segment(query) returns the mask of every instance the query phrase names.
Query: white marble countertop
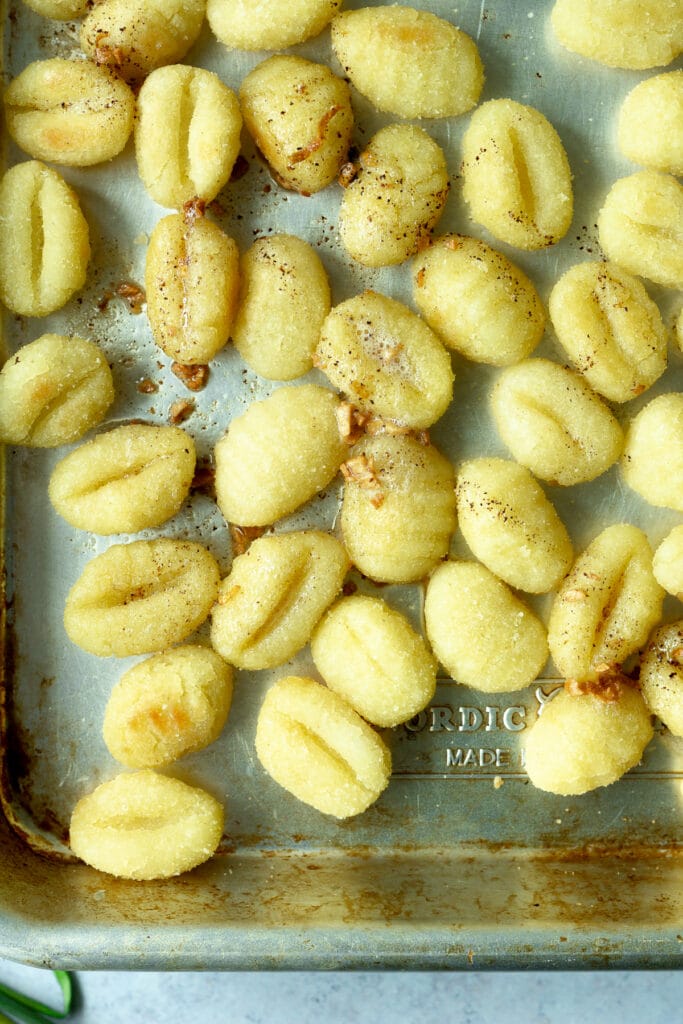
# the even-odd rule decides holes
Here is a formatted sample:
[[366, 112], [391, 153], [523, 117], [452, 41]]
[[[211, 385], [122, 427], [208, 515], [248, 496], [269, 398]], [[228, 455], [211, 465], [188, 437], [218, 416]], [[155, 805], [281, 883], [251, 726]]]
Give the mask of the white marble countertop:
[[[474, 971], [457, 973], [296, 972], [290, 973], [181, 973], [85, 972], [75, 974], [75, 1007], [68, 1020], [78, 1024], [182, 1024], [195, 1020], [201, 1024], [315, 1024], [321, 1021], [359, 1024], [398, 1020], [405, 1024], [427, 1020], [456, 1021], [460, 1024], [586, 1024], [592, 1021], [625, 1024], [670, 1024], [678, 1020], [683, 994], [683, 973], [673, 971], [651, 972], [569, 972], [487, 973]], [[57, 985], [50, 973], [0, 960], [0, 980], [57, 1006], [59, 996]]]

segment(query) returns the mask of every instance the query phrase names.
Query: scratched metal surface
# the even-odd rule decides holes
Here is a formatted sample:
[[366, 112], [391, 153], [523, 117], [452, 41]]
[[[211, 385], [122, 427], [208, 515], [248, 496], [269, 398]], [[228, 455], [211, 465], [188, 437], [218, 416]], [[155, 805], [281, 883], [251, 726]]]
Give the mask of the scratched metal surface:
[[[380, 859], [410, 849], [417, 858], [425, 851], [425, 872], [438, 891], [438, 870], [426, 851], [443, 850], [449, 865], [461, 849], [479, 860], [481, 878], [491, 867], [487, 849], [509, 847], [527, 855], [629, 844], [649, 849], [670, 848], [681, 840], [680, 803], [683, 796], [683, 743], [659, 734], [640, 767], [615, 786], [571, 801], [532, 790], [520, 764], [519, 739], [553, 689], [552, 670], [526, 693], [487, 697], [444, 680], [430, 709], [387, 737], [394, 751], [394, 778], [380, 801], [359, 819], [339, 823], [318, 815], [281, 791], [262, 771], [252, 750], [255, 719], [262, 695], [275, 675], [313, 670], [307, 650], [275, 673], [238, 673], [233, 709], [224, 735], [210, 748], [177, 764], [172, 773], [205, 786], [227, 802], [227, 835], [221, 853], [196, 883], [225, 893], [239, 858], [263, 853], [280, 865], [294, 855], [323, 858], [375, 850]], [[66, 594], [88, 559], [118, 539], [95, 538], [71, 529], [53, 513], [46, 496], [46, 479], [63, 453], [16, 449], [7, 449], [6, 538], [8, 625], [9, 755], [4, 795], [29, 844], [63, 856], [70, 811], [78, 798], [118, 770], [100, 737], [103, 711], [112, 685], [132, 660], [97, 659], [71, 645], [63, 632], [62, 611]], [[595, 217], [611, 181], [636, 169], [616, 151], [612, 130], [621, 99], [645, 74], [609, 70], [560, 50], [551, 35], [546, 0], [414, 4], [447, 17], [477, 40], [487, 73], [483, 99], [508, 96], [537, 107], [549, 117], [565, 142], [574, 175], [576, 213], [568, 237], [547, 253], [525, 254], [498, 243], [468, 219], [459, 188], [460, 140], [469, 118], [422, 122], [446, 152], [454, 188], [438, 232], [453, 230], [485, 238], [529, 272], [545, 299], [555, 279], [573, 263], [596, 256]], [[144, 315], [133, 316], [116, 297], [101, 310], [101, 298], [123, 280], [142, 282], [146, 239], [163, 211], [145, 197], [130, 146], [107, 167], [61, 171], [80, 196], [92, 233], [94, 260], [85, 292], [44, 322], [6, 317], [5, 340], [9, 352], [49, 330], [91, 336], [103, 347], [112, 365], [118, 396], [105, 426], [134, 417], [165, 423], [172, 401], [187, 394], [153, 344]], [[224, 213], [217, 218], [243, 249], [259, 234], [289, 230], [316, 245], [332, 279], [335, 302], [369, 286], [411, 303], [407, 266], [371, 272], [351, 264], [336, 239], [337, 185], [310, 199], [286, 193], [273, 182], [245, 137], [248, 173], [218, 196]], [[579, 548], [608, 522], [627, 520], [643, 526], [655, 545], [682, 516], [649, 508], [624, 486], [615, 468], [591, 485], [548, 489]], [[505, 452], [489, 421], [485, 397], [497, 371], [454, 358], [456, 385], [454, 405], [431, 432], [434, 442], [453, 459]], [[209, 458], [214, 442], [249, 402], [278, 386], [257, 378], [229, 345], [212, 363], [210, 380], [186, 426], [196, 439], [200, 456]], [[21, 5], [11, 4], [4, 39], [5, 81], [35, 58], [77, 52], [77, 28], [48, 22]], [[117, 884], [90, 872], [78, 892], [93, 916], [82, 921], [80, 966], [130, 964], [131, 937], [105, 941], [94, 927]], [[148, 534], [200, 537], [228, 570], [231, 556], [229, 534], [212, 501], [197, 494], [173, 521]], [[187, 59], [216, 71], [233, 89], [263, 55], [228, 54], [206, 30]], [[277, 528], [309, 525], [334, 528], [339, 496], [336, 485]], [[175, 965], [257, 966], [253, 934], [239, 952], [178, 955]], [[671, 349], [669, 370], [654, 389], [615, 412], [623, 421], [660, 391], [681, 390], [683, 357]], [[419, 587], [382, 587], [380, 594], [419, 623], [422, 595]], [[353, 955], [342, 930], [325, 939], [332, 951], [320, 964], [357, 964], [362, 935], [355, 934]], [[388, 120], [354, 92], [359, 145]], [[327, 33], [294, 51], [334, 64]], [[522, 919], [490, 965], [515, 965], [511, 950], [525, 935]], [[168, 949], [155, 934], [135, 962], [154, 967]], [[668, 320], [680, 304], [680, 297], [651, 288]], [[285, 926], [295, 912], [284, 903], [264, 941]], [[536, 353], [562, 359], [550, 329]], [[409, 945], [377, 965], [412, 963]], [[299, 949], [280, 958], [278, 966], [305, 966]], [[136, 385], [147, 377], [157, 383], [157, 393], [141, 394]], [[435, 962], [423, 931], [421, 962]], [[23, 158], [10, 142], [5, 151], [9, 165]], [[407, 905], [394, 923], [400, 925], [418, 912]], [[672, 599], [665, 608], [670, 620], [681, 613]], [[552, 963], [566, 963], [568, 955], [560, 949]], [[538, 965], [540, 937], [531, 958]], [[456, 535], [453, 552], [465, 551]], [[545, 613], [547, 598], [535, 603]]]

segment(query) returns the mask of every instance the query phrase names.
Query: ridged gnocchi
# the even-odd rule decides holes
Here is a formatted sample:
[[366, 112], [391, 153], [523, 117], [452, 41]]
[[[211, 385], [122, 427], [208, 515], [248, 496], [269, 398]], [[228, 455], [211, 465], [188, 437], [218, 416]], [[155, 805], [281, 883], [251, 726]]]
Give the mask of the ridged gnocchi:
[[0, 373], [0, 443], [50, 448], [78, 440], [89, 430], [101, 422], [114, 399], [114, 385], [111, 371], [104, 354], [95, 343], [82, 338], [47, 334], [20, 348], [5, 364]]
[[199, 543], [168, 538], [159, 538], [113, 545], [89, 561], [68, 594], [64, 614], [64, 626], [69, 639], [84, 650], [102, 657], [122, 657], [159, 651], [184, 640], [206, 619], [218, 593], [220, 578], [218, 566], [210, 552]]
[[498, 432], [515, 459], [541, 479], [557, 484], [568, 486], [595, 479], [618, 460], [624, 443], [622, 429], [608, 407], [578, 374], [549, 360], [531, 359], [507, 368], [499, 376], [491, 392], [491, 408]]
[[84, 60], [70, 60], [56, 57], [29, 64], [10, 84], [3, 97], [7, 130], [17, 144], [32, 157], [41, 160], [75, 166], [88, 166], [112, 159], [123, 150], [133, 129], [135, 99], [131, 89], [109, 69]]
[[55, 170], [38, 161], [30, 161], [14, 165], [0, 181], [0, 298], [9, 309], [18, 314], [41, 317], [60, 309], [84, 285], [90, 254], [89, 230], [75, 193]]
[[294, 236], [279, 234], [257, 239], [242, 257], [240, 263], [240, 295], [237, 313], [231, 334], [233, 344], [247, 364], [262, 376], [270, 379], [287, 381], [303, 375], [312, 368], [315, 349], [323, 322], [330, 309], [330, 286], [324, 266], [316, 251], [305, 241]]
[[446, 345], [474, 361], [500, 366], [512, 364], [528, 356], [540, 341], [544, 331], [546, 317], [542, 302], [531, 280], [507, 258], [479, 239], [450, 234], [435, 240], [415, 257], [412, 267], [413, 298], [424, 319], [439, 335]]
[[345, 482], [340, 521], [345, 546], [354, 565], [365, 575], [376, 581], [400, 583], [422, 580], [447, 553], [456, 522], [453, 466], [433, 445], [425, 446], [413, 437], [381, 434], [365, 438], [356, 446], [342, 468]]
[[294, 55], [276, 55], [260, 63], [243, 80], [238, 93], [245, 125], [268, 163], [276, 180], [282, 187], [304, 194], [311, 194], [321, 190], [335, 180], [347, 156], [354, 124], [349, 87], [326, 66]]
[[571, 267], [555, 284], [549, 298], [549, 312], [558, 340], [576, 368], [596, 391], [613, 402], [626, 402], [636, 397], [651, 386], [666, 370], [668, 333], [658, 308], [640, 281], [615, 263], [591, 261]]
[[341, 5], [342, 0], [269, 0], [265, 4], [260, 0], [207, 0], [207, 19], [214, 34], [226, 47], [252, 51], [285, 49], [320, 33], [329, 22]]
[[307, 643], [316, 624], [337, 595], [350, 565], [348, 557], [341, 543], [335, 538], [319, 531], [300, 531], [264, 536], [253, 541], [245, 553], [235, 558], [229, 575], [223, 580], [212, 612], [211, 643], [221, 656], [239, 668], [248, 669], [272, 668], [285, 662]]
[[518, 690], [530, 684], [542, 670], [549, 655], [545, 627], [527, 606], [512, 593], [506, 585], [484, 566], [473, 562], [448, 561], [437, 567], [430, 577], [426, 590], [424, 610], [426, 634], [433, 650], [448, 673], [457, 682], [483, 692], [508, 692]]
[[641, 658], [639, 680], [642, 693], [648, 708], [657, 715], [674, 736], [683, 737], [683, 619], [660, 627], [654, 632]]
[[381, 738], [340, 696], [311, 679], [290, 676], [278, 680], [267, 693], [258, 716], [256, 735], [256, 751], [261, 764], [276, 782], [298, 799], [324, 813], [343, 819], [361, 813], [377, 800], [388, 783], [391, 769], [390, 752]]
[[621, 664], [643, 644], [660, 618], [664, 593], [654, 577], [652, 567], [652, 551], [646, 536], [639, 528], [628, 524], [615, 524], [603, 530], [578, 557], [560, 586], [552, 604], [548, 627], [548, 639], [551, 656], [561, 676], [581, 681], [592, 679], [600, 668], [613, 663]]
[[367, 291], [334, 307], [323, 323], [315, 356], [315, 364], [354, 405], [376, 416], [393, 420], [415, 429], [427, 428], [443, 415], [451, 401], [453, 393], [453, 375], [450, 358], [441, 342], [428, 325], [402, 303], [376, 292]]
[[227, 521], [244, 526], [269, 525], [298, 508], [329, 484], [338, 471], [349, 450], [340, 436], [337, 418], [339, 399], [329, 389], [309, 384], [278, 388], [269, 398], [252, 403], [245, 413], [233, 420], [226, 434], [215, 446], [215, 482], [218, 505]]
[[514, 462], [498, 458], [477, 458], [465, 462], [459, 467], [456, 487], [459, 527], [472, 553], [490, 570], [511, 586], [532, 593], [544, 593], [555, 587], [569, 569], [573, 554], [570, 538], [554, 507], [528, 469]]
[[342, 697], [366, 720], [379, 727], [393, 727], [410, 719], [428, 704], [435, 692], [436, 662], [424, 640], [411, 626], [406, 618], [379, 598], [357, 594], [342, 598], [325, 615], [315, 630], [311, 640], [311, 651], [316, 668], [329, 688]]
[[136, 664], [124, 673], [113, 688], [105, 709], [103, 723], [103, 737], [109, 751], [115, 759], [130, 768], [158, 768], [172, 763], [184, 755], [203, 749], [218, 738], [227, 721], [232, 699], [232, 668], [212, 650], [198, 645], [184, 645], [154, 655]]
[[628, 425], [621, 465], [622, 474], [627, 484], [651, 505], [683, 511], [683, 393], [661, 394], [644, 406]]
[[555, 129], [540, 111], [509, 99], [497, 99], [486, 102], [475, 111], [463, 139], [463, 194], [473, 220], [482, 225], [496, 238], [524, 250], [542, 249], [559, 241], [568, 231], [573, 215], [572, 175], [564, 147]]
[[189, 494], [196, 463], [195, 443], [188, 433], [177, 427], [132, 424], [117, 427], [97, 437], [76, 449], [58, 463], [50, 477], [48, 495], [55, 510], [72, 526], [101, 535], [131, 533], [162, 524], [176, 514]]
[[145, 880], [169, 878], [191, 869], [208, 860], [215, 852], [222, 836], [224, 821], [224, 807], [206, 791], [149, 769], [136, 772], [123, 773], [100, 785], [76, 804], [70, 821], [70, 847], [80, 859], [100, 871], [126, 879]]
[[[641, 82], [631, 90], [625, 99], [619, 112], [617, 131], [618, 144], [622, 153], [634, 162], [656, 170], [676, 175], [683, 175], [683, 132], [680, 127], [683, 122], [683, 69], [654, 76]], [[657, 124], [657, 131], [652, 130], [653, 124]]]
[[449, 22], [429, 12], [398, 5], [376, 8], [365, 7], [337, 15], [332, 24], [332, 45], [338, 60], [353, 84], [377, 109], [408, 118], [452, 117], [466, 112], [478, 103], [484, 80], [483, 68], [477, 47], [472, 39]]
[[669, 64], [683, 49], [683, 14], [678, 0], [556, 0], [551, 16], [551, 24], [560, 43], [569, 50], [612, 67], [635, 69], [645, 69]]
[[228, 340], [238, 303], [239, 287], [239, 251], [236, 243], [208, 218], [174, 214], [161, 219], [152, 231], [147, 252], [145, 271], [147, 314], [155, 341], [168, 356], [184, 365], [202, 365], [212, 360]]
[[186, 65], [173, 65], [156, 69], [147, 77], [138, 94], [135, 133], [135, 147], [138, 172], [150, 196], [161, 206], [178, 209], [197, 198], [207, 203], [213, 200], [228, 181], [240, 149], [242, 118], [237, 97], [214, 72]]

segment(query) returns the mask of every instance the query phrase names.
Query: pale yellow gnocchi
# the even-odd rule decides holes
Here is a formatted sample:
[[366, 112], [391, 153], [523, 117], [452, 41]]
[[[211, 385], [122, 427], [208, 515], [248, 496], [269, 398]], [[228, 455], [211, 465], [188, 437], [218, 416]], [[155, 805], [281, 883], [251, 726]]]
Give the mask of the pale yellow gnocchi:
[[102, 657], [153, 653], [185, 640], [207, 617], [218, 594], [220, 575], [217, 563], [209, 551], [199, 543], [168, 538], [158, 538], [113, 545], [89, 561], [68, 594], [64, 614], [64, 626], [69, 639], [84, 650]]
[[376, 801], [388, 784], [391, 767], [390, 752], [380, 736], [337, 694], [311, 679], [298, 677], [285, 677], [277, 681], [268, 691], [259, 712], [256, 734], [256, 753], [263, 767], [276, 782], [295, 797], [323, 813], [342, 819], [361, 813]]
[[339, 399], [329, 389], [310, 384], [278, 388], [269, 398], [252, 403], [245, 413], [233, 420], [226, 434], [215, 446], [215, 482], [218, 505], [227, 521], [244, 526], [269, 525], [298, 508], [329, 484], [349, 451], [339, 433], [337, 414]]
[[634, 69], [645, 69], [669, 64], [683, 49], [683, 14], [679, 0], [556, 0], [551, 16], [552, 27], [560, 43], [569, 50], [611, 67]]
[[80, 859], [100, 871], [123, 878], [137, 880], [163, 879], [178, 875], [206, 861], [215, 853], [222, 836], [224, 824], [224, 808], [216, 799], [204, 790], [148, 769], [135, 772], [123, 773], [100, 785], [75, 805], [70, 822], [70, 847]]
[[131, 533], [162, 524], [178, 512], [189, 493], [196, 464], [195, 444], [190, 435], [178, 427], [132, 424], [120, 426], [102, 434], [73, 451], [57, 464], [49, 479], [48, 494], [53, 507], [72, 526], [101, 535]]
[[90, 254], [89, 230], [75, 193], [55, 170], [38, 161], [29, 161], [16, 165], [6, 172], [0, 183], [0, 298], [11, 311], [28, 316], [43, 317], [59, 309], [84, 285]]
[[668, 333], [658, 308], [640, 281], [615, 263], [590, 261], [572, 267], [556, 282], [549, 299], [549, 312], [558, 340], [576, 368], [596, 391], [613, 402], [626, 402], [636, 397], [651, 386], [666, 370]]
[[571, 566], [573, 552], [569, 535], [554, 507], [528, 469], [515, 462], [498, 458], [477, 458], [465, 462], [459, 467], [456, 490], [459, 527], [472, 553], [490, 570], [511, 586], [532, 593], [545, 593], [557, 585]]
[[524, 742], [525, 767], [533, 785], [542, 790], [563, 795], [579, 795], [615, 782], [638, 763], [653, 735], [651, 716], [640, 692], [633, 686], [624, 685], [615, 701], [591, 693], [571, 694], [564, 690], [551, 700], [530, 730]]
[[205, 14], [206, 0], [98, 0], [82, 22], [80, 32], [80, 45], [87, 56], [97, 64], [108, 66], [127, 81], [138, 82], [157, 67], [181, 61], [199, 36]]
[[660, 395], [644, 406], [628, 425], [621, 465], [622, 474], [627, 484], [651, 505], [683, 511], [683, 393], [669, 393]]
[[425, 445], [413, 437], [380, 434], [365, 438], [355, 447], [342, 467], [345, 481], [340, 521], [344, 543], [354, 565], [365, 575], [379, 582], [407, 583], [422, 580], [447, 553], [456, 522], [453, 465], [432, 445]]
[[104, 353], [91, 341], [76, 337], [47, 334], [20, 348], [5, 364], [0, 373], [0, 443], [50, 448], [78, 440], [89, 430], [101, 422], [114, 399], [114, 381]]
[[497, 99], [486, 102], [475, 111], [463, 139], [463, 194], [473, 220], [482, 225], [496, 238], [524, 250], [538, 250], [554, 244], [566, 234], [573, 216], [572, 174], [564, 147], [555, 129], [540, 111], [509, 99]]
[[351, 164], [339, 212], [338, 230], [342, 243], [351, 256], [360, 263], [369, 267], [396, 265], [404, 261], [424, 246], [442, 214], [449, 192], [449, 181], [445, 157], [439, 145], [421, 128], [411, 125], [393, 124], [380, 129], [364, 149], [355, 165]]
[[540, 478], [549, 482], [567, 486], [595, 479], [618, 460], [624, 443], [622, 429], [610, 410], [579, 375], [547, 359], [532, 359], [507, 368], [499, 376], [491, 392], [491, 408], [498, 432], [515, 459]]
[[616, 181], [607, 194], [597, 220], [600, 245], [609, 259], [620, 265], [627, 271], [641, 276], [669, 288], [683, 289], [683, 186], [671, 175], [652, 170], [644, 170]]
[[147, 77], [138, 94], [135, 133], [135, 151], [140, 177], [153, 200], [162, 206], [179, 209], [196, 198], [208, 203], [213, 200], [228, 181], [240, 149], [241, 115], [237, 96], [215, 73], [187, 65], [173, 65], [156, 69]]
[[598, 671], [612, 664], [621, 664], [643, 644], [661, 616], [664, 592], [653, 575], [652, 550], [644, 533], [630, 524], [615, 524], [603, 530], [578, 557], [560, 586], [552, 604], [548, 627], [548, 639], [551, 656], [561, 676], [581, 681], [593, 679]]
[[227, 721], [232, 699], [232, 668], [212, 650], [198, 645], [184, 645], [154, 655], [136, 664], [124, 673], [113, 688], [105, 709], [103, 723], [103, 737], [110, 753], [118, 761], [130, 768], [157, 768], [170, 764], [185, 755], [205, 748], [219, 737]]
[[28, 6], [43, 16], [55, 20], [66, 21], [84, 16], [90, 5], [90, 0], [24, 0]]
[[673, 528], [670, 532], [661, 542], [655, 551], [653, 559], [653, 573], [658, 583], [669, 593], [683, 601], [683, 524]]
[[268, 163], [275, 178], [282, 187], [304, 194], [310, 194], [320, 191], [336, 179], [346, 158], [350, 144], [354, 121], [348, 85], [325, 65], [292, 55], [276, 55], [260, 63], [243, 79], [239, 92], [240, 102], [245, 125]]
[[[683, 80], [683, 69], [658, 75], [642, 81], [629, 92], [620, 108], [617, 129], [618, 144], [622, 153], [634, 162], [656, 170], [676, 175], [683, 175]], [[658, 128], [653, 131], [653, 124]]]
[[246, 363], [264, 378], [289, 381], [309, 371], [313, 365], [313, 357], [323, 322], [330, 309], [330, 286], [325, 269], [319, 256], [307, 242], [294, 236], [279, 234], [257, 239], [240, 260], [240, 294], [237, 312], [231, 335], [233, 343]]
[[323, 323], [315, 355], [315, 365], [324, 372], [333, 385], [346, 395], [355, 406], [375, 416], [393, 420], [415, 429], [427, 428], [443, 415], [453, 398], [453, 373], [449, 355], [430, 327], [402, 303], [373, 291], [367, 291], [334, 307]]
[[307, 643], [316, 624], [339, 592], [350, 564], [342, 544], [331, 535], [318, 531], [300, 531], [263, 536], [253, 541], [247, 551], [234, 559], [230, 573], [222, 582], [216, 603], [212, 610], [211, 643], [221, 656], [239, 668], [248, 669], [272, 668], [285, 662]]
[[649, 709], [656, 714], [674, 736], [683, 737], [683, 619], [661, 627], [653, 634], [641, 658], [639, 682], [644, 699]]
[[110, 70], [85, 60], [70, 60], [57, 57], [31, 63], [11, 82], [3, 97], [7, 130], [16, 143], [31, 156], [40, 160], [76, 166], [88, 166], [112, 159], [124, 149], [133, 128], [135, 100], [131, 89]]
[[325, 615], [311, 638], [311, 651], [315, 665], [328, 687], [347, 701], [365, 719], [378, 727], [393, 727], [412, 718], [428, 704], [435, 692], [436, 663], [424, 640], [411, 626], [406, 618], [379, 598], [358, 594], [342, 598]]
[[261, 0], [207, 0], [207, 18], [214, 35], [229, 48], [251, 51], [284, 49], [299, 43], [320, 33], [330, 21], [341, 5], [342, 0], [269, 0], [265, 3]]
[[506, 585], [484, 566], [474, 562], [448, 561], [436, 568], [428, 581], [424, 609], [426, 634], [434, 652], [450, 676], [457, 682], [483, 692], [508, 692], [518, 690], [528, 685], [539, 675], [549, 656], [545, 628], [537, 617]]
[[332, 45], [338, 60], [353, 84], [379, 110], [409, 118], [456, 117], [477, 105], [484, 81], [483, 67], [475, 41], [449, 22], [429, 12], [398, 5], [385, 7], [364, 7], [337, 15], [332, 24]]
[[159, 220], [151, 234], [146, 258], [145, 279], [147, 314], [154, 339], [165, 354], [183, 365], [207, 364], [228, 341], [238, 302], [239, 288], [239, 252], [236, 242], [207, 217], [175, 214]]
[[412, 267], [413, 298], [423, 317], [447, 345], [473, 361], [503, 366], [517, 362], [530, 354], [542, 338], [546, 318], [542, 302], [531, 280], [506, 257], [478, 239], [450, 233], [435, 240], [415, 257]]

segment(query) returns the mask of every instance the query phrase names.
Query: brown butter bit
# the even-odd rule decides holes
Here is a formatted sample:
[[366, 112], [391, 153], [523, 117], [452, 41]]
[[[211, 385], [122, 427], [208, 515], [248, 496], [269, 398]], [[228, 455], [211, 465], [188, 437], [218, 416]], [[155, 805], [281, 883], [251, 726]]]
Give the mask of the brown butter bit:
[[175, 376], [191, 391], [196, 392], [203, 390], [207, 383], [210, 371], [208, 365], [204, 364], [183, 364], [176, 362], [172, 362], [171, 369]]
[[331, 107], [323, 116], [319, 122], [317, 135], [310, 143], [299, 149], [289, 157], [289, 166], [295, 165], [305, 160], [319, 149], [324, 144], [327, 131], [332, 118], [344, 108], [337, 104]]
[[378, 508], [384, 503], [385, 496], [374, 466], [373, 460], [363, 453], [348, 460], [340, 466], [341, 472], [347, 482], [352, 482], [369, 492], [369, 499], [374, 508]]
[[177, 425], [185, 421], [191, 416], [195, 409], [195, 402], [191, 399], [179, 399], [172, 404], [169, 411], [169, 422], [173, 425]]
[[156, 393], [159, 388], [158, 384], [149, 378], [143, 378], [138, 382], [137, 387], [138, 392], [142, 394], [149, 394]]
[[126, 302], [131, 313], [137, 315], [141, 313], [146, 300], [146, 296], [144, 290], [138, 285], [133, 282], [123, 281], [116, 288], [116, 294]]
[[341, 402], [337, 408], [336, 413], [337, 423], [340, 436], [345, 443], [349, 445], [355, 444], [364, 434], [366, 425], [370, 419], [369, 414], [363, 412], [348, 402]]
[[577, 696], [589, 694], [607, 703], [613, 703], [618, 701], [624, 688], [637, 686], [636, 681], [624, 673], [620, 664], [615, 663], [604, 663], [596, 666], [594, 677], [586, 680], [566, 679], [564, 689], [572, 696]]
[[204, 217], [206, 208], [206, 201], [197, 196], [183, 204], [183, 219], [186, 224], [191, 225], [197, 220]]
[[245, 553], [248, 549], [252, 542], [262, 536], [265, 531], [265, 527], [259, 526], [245, 527], [230, 523], [229, 529], [234, 557]]

